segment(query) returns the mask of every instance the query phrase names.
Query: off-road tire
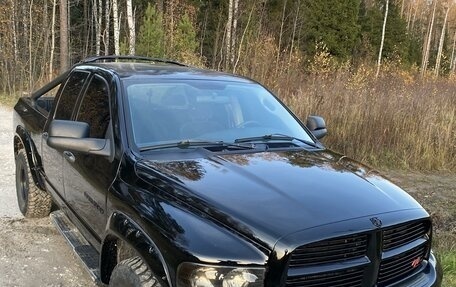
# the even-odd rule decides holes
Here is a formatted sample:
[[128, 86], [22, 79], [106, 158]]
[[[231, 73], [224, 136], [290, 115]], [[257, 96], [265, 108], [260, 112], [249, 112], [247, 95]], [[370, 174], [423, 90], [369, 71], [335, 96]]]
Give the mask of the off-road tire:
[[24, 217], [29, 218], [40, 218], [48, 216], [51, 210], [52, 200], [50, 194], [45, 190], [43, 190], [36, 186], [33, 180], [25, 149], [21, 148], [18, 152], [15, 159], [16, 169], [16, 189], [19, 208]]
[[137, 256], [124, 260], [117, 264], [112, 273], [110, 278], [109, 285], [111, 287], [162, 287], [148, 266], [139, 256]]

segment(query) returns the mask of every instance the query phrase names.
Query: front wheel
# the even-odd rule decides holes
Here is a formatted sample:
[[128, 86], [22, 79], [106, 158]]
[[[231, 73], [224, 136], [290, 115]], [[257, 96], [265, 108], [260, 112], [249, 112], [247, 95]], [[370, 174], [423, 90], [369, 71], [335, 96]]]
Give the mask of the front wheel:
[[162, 287], [148, 266], [139, 256], [137, 256], [124, 260], [117, 264], [112, 273], [110, 279], [109, 286], [112, 287]]
[[39, 218], [48, 216], [51, 210], [52, 200], [48, 192], [37, 187], [34, 182], [28, 162], [25, 149], [20, 149], [17, 154], [15, 159], [16, 169], [16, 189], [19, 208], [24, 217], [31, 218]]

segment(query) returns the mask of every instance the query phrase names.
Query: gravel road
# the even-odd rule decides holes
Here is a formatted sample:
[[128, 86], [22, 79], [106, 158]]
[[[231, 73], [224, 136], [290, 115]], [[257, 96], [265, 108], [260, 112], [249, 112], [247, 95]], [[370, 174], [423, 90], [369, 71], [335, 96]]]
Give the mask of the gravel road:
[[33, 220], [23, 218], [17, 206], [15, 190], [15, 170], [12, 145], [12, 109], [0, 106], [0, 231], [0, 287], [47, 286], [57, 287], [70, 286], [74, 287], [83, 286], [96, 286], [91, 279], [65, 240], [54, 227], [48, 218]]

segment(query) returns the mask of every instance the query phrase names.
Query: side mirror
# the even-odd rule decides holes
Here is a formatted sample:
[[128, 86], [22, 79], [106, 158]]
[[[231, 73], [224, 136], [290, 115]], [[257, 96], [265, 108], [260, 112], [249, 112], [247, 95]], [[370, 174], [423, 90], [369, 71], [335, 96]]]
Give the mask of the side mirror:
[[110, 156], [111, 154], [110, 141], [107, 139], [89, 138], [90, 129], [88, 123], [74, 121], [60, 120], [53, 120], [49, 126], [47, 143], [50, 147], [61, 150], [65, 150], [81, 152], [87, 154], [91, 154], [105, 156]]
[[327, 135], [327, 130], [325, 122], [323, 118], [318, 116], [308, 116], [306, 125], [307, 127], [317, 139], [320, 139]]

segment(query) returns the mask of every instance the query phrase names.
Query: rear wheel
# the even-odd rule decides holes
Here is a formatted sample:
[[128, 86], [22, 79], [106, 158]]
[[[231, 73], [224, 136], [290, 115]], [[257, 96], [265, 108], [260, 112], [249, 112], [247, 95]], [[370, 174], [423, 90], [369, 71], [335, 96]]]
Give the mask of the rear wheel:
[[110, 287], [162, 287], [148, 266], [139, 256], [135, 256], [128, 259], [124, 260], [117, 264], [112, 273], [109, 284]]
[[15, 159], [16, 169], [16, 187], [19, 209], [24, 216], [28, 218], [39, 218], [48, 216], [51, 210], [52, 200], [48, 192], [37, 187], [34, 182], [28, 162], [25, 149], [21, 148], [18, 152]]

